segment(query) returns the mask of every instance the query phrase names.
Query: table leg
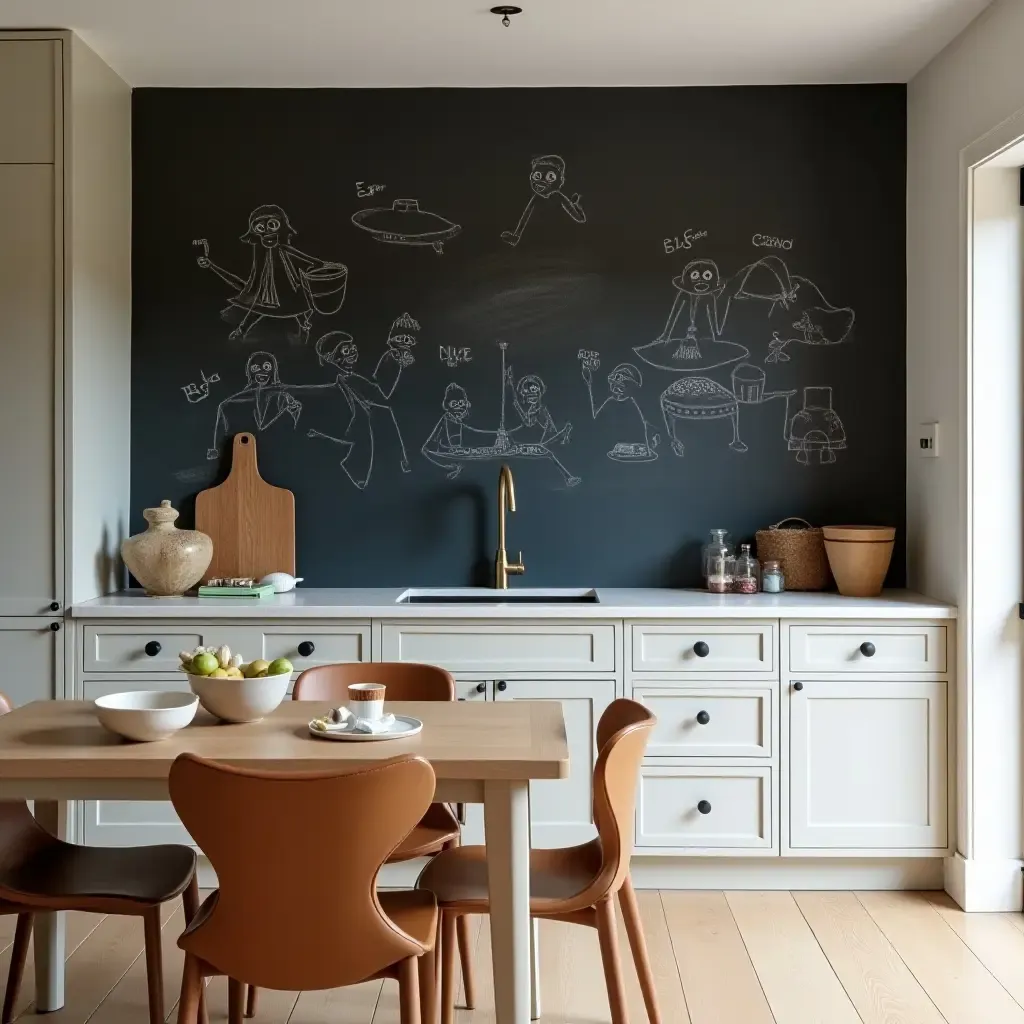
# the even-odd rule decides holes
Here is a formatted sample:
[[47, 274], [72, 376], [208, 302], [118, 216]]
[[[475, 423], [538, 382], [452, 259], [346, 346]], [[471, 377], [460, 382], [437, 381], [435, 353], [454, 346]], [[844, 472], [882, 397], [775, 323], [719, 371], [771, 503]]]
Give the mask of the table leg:
[[531, 924], [531, 1020], [535, 1021], [540, 1019], [542, 1015], [541, 999], [539, 937], [539, 918], [533, 918]]
[[492, 951], [496, 1024], [526, 1024], [530, 1019], [531, 997], [531, 954], [529, 903], [529, 874], [530, 840], [528, 782], [516, 780], [497, 780], [485, 782], [485, 823], [491, 916]]
[[[64, 1004], [65, 958], [65, 913], [38, 913], [34, 915], [34, 943], [37, 1011], [45, 1013], [60, 1010]], [[62, 839], [67, 837], [67, 818], [68, 806], [66, 801], [37, 801], [34, 805], [35, 817], [50, 833]]]

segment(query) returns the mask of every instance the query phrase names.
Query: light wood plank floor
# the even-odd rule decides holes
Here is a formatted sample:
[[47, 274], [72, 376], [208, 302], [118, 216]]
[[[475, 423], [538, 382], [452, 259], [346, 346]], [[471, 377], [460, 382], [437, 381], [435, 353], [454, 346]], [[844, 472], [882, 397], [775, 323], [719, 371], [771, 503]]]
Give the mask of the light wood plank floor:
[[[864, 892], [640, 892], [638, 896], [665, 1024], [1024, 1024], [1024, 916], [1017, 914], [965, 915], [942, 893]], [[145, 965], [140, 921], [76, 913], [68, 919], [67, 1006], [46, 1019], [53, 1024], [141, 1024], [147, 1019]], [[596, 932], [553, 922], [541, 923], [543, 1020], [548, 1024], [610, 1024]], [[309, 993], [262, 992], [258, 1024], [399, 1024], [397, 989], [392, 982], [375, 982], [349, 989]], [[457, 1024], [494, 1024], [487, 920], [474, 917], [472, 931], [478, 975], [478, 1009], [457, 1011]], [[182, 960], [174, 942], [182, 926], [181, 906], [169, 906], [163, 920], [167, 1020], [173, 1021]], [[623, 933], [628, 1007], [632, 1024], [647, 1021]], [[211, 1021], [227, 1020], [226, 984], [219, 978], [210, 984]], [[0, 917], [0, 972], [6, 976], [15, 919]], [[31, 958], [19, 1010], [21, 1022], [34, 1021]]]

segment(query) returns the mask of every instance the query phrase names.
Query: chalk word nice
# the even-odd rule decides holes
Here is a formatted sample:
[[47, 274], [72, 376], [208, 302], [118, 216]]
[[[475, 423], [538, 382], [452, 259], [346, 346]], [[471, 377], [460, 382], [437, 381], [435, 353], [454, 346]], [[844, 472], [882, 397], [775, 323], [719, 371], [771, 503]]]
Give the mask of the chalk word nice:
[[383, 184], [373, 184], [360, 181], [356, 183], [357, 197], [369, 197], [376, 193], [384, 190], [386, 186]]
[[783, 239], [758, 233], [752, 236], [752, 242], [753, 246], [758, 247], [772, 248], [784, 250], [790, 250], [793, 243], [791, 239]]
[[677, 236], [663, 239], [663, 247], [666, 254], [671, 254], [681, 249], [688, 249], [692, 248], [694, 242], [707, 236], [707, 230], [701, 230], [687, 229], [681, 237]]
[[453, 346], [439, 346], [439, 358], [447, 367], [454, 368], [462, 364], [468, 363], [472, 360], [470, 347], [457, 348]]

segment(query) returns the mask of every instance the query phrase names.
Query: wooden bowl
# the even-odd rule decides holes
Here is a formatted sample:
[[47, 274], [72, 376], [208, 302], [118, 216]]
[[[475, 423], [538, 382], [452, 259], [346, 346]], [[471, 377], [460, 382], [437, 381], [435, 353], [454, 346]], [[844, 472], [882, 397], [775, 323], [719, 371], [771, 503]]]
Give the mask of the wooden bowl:
[[853, 597], [875, 597], [880, 594], [890, 564], [895, 538], [895, 527], [847, 526], [826, 526], [822, 528], [825, 547], [831, 569], [841, 595]]

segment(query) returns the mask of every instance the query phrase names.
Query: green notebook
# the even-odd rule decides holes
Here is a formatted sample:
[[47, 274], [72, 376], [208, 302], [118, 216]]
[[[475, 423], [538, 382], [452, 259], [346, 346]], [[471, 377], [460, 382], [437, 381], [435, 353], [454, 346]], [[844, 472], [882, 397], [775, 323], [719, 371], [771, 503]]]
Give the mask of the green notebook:
[[271, 583], [249, 587], [200, 586], [197, 593], [201, 597], [229, 597], [252, 598], [265, 598], [274, 594], [274, 589]]

